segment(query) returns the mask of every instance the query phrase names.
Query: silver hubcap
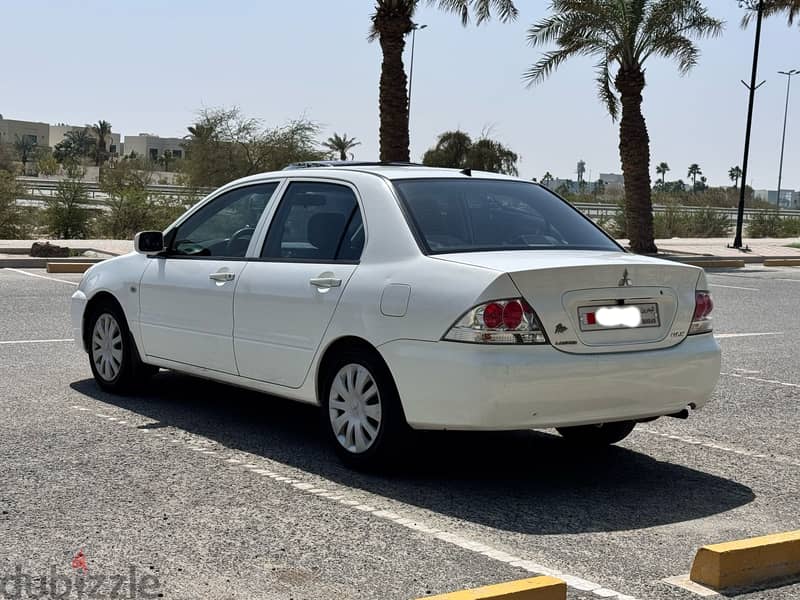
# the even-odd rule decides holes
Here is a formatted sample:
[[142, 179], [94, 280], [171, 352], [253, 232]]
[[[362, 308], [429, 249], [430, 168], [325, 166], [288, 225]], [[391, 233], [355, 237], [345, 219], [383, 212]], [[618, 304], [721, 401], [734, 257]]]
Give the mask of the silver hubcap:
[[340, 369], [334, 378], [329, 397], [329, 417], [333, 431], [339, 443], [347, 450], [354, 453], [363, 453], [372, 446], [380, 429], [382, 412], [379, 392], [373, 377], [366, 368], [358, 364], [348, 364]]
[[105, 313], [98, 318], [95, 324], [92, 336], [92, 358], [97, 371], [104, 380], [111, 381], [115, 379], [119, 373], [121, 368], [123, 355], [122, 332], [115, 318], [111, 314]]

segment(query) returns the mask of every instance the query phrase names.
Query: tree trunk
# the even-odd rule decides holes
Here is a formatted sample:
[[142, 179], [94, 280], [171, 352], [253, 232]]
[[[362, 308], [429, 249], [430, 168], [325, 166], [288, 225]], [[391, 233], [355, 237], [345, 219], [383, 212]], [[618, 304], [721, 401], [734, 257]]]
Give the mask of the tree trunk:
[[346, 151], [343, 149], [341, 150], [340, 151], [340, 160], [342, 161], [346, 161], [347, 159]]
[[399, 18], [386, 18], [381, 20], [379, 32], [380, 43], [383, 55], [379, 94], [380, 124], [380, 161], [385, 162], [395, 161], [402, 162], [410, 162], [409, 144], [409, 135], [407, 79], [402, 57], [405, 44], [405, 34], [410, 28], [410, 20]]
[[627, 233], [632, 251], [637, 253], [652, 254], [657, 252], [654, 240], [654, 234], [651, 195], [649, 135], [641, 109], [642, 99], [642, 91], [645, 85], [645, 74], [638, 68], [628, 70], [621, 68], [614, 82], [621, 95], [622, 111], [620, 126], [620, 154], [624, 178]]

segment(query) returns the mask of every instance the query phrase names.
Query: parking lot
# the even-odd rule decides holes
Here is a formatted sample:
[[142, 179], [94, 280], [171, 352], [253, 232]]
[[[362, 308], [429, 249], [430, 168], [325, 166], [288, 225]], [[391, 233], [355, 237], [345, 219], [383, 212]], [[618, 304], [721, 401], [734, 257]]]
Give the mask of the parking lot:
[[[0, 578], [28, 573], [34, 586], [44, 577], [74, 577], [73, 558], [82, 550], [90, 574], [137, 579], [130, 596], [116, 595], [108, 582], [97, 597], [336, 599], [407, 599], [530, 576], [534, 573], [556, 574], [570, 585], [569, 598], [691, 599], [699, 596], [663, 581], [688, 572], [696, 549], [702, 545], [800, 528], [800, 364], [798, 308], [800, 269], [752, 267], [707, 275], [716, 301], [715, 330], [723, 350], [723, 373], [711, 404], [685, 421], [667, 418], [641, 425], [619, 446], [593, 456], [570, 450], [559, 437], [546, 431], [505, 434], [425, 434], [402, 469], [382, 476], [352, 472], [339, 464], [320, 433], [314, 408], [165, 371], [139, 396], [120, 397], [102, 393], [92, 379], [86, 355], [70, 342], [69, 299], [81, 275], [49, 275], [42, 270], [0, 269], [0, 499]], [[769, 589], [736, 592], [741, 600], [800, 598], [800, 582], [791, 581]]]

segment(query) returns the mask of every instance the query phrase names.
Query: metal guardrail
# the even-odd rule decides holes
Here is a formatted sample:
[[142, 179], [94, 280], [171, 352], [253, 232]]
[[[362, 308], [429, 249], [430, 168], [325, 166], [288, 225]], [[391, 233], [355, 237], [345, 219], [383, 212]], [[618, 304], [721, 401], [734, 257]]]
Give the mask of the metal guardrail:
[[[54, 195], [62, 180], [48, 179], [43, 179], [35, 177], [18, 177], [17, 181], [25, 188], [28, 198], [34, 200], [38, 197]], [[152, 184], [147, 186], [147, 191], [156, 196], [186, 196], [199, 199], [210, 193], [212, 189], [200, 188], [191, 188], [184, 186], [172, 185]], [[83, 182], [90, 199], [104, 199], [108, 197], [101, 189], [98, 182]]]
[[[619, 206], [615, 204], [583, 203], [572, 203], [575, 207], [590, 218], [609, 217], [615, 216], [622, 211]], [[734, 223], [737, 217], [737, 208], [733, 207], [709, 207], [687, 206], [676, 206], [668, 207], [663, 205], [654, 205], [653, 210], [654, 214], [664, 213], [670, 208], [683, 212], [694, 213], [711, 208], [718, 213], [726, 215]], [[763, 209], [745, 208], [744, 213], [744, 222], [748, 222], [752, 219], [754, 215], [770, 212], [776, 212], [773, 210]], [[784, 218], [800, 218], [800, 210], [781, 209], [778, 213], [779, 217]]]

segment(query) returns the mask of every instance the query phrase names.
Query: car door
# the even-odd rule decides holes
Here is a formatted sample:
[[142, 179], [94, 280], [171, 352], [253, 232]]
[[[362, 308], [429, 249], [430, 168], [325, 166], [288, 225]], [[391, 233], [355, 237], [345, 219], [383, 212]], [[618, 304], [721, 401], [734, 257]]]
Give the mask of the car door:
[[237, 287], [234, 300], [234, 348], [240, 376], [296, 388], [302, 384], [340, 298], [359, 261], [365, 240], [365, 229], [356, 191], [348, 185], [318, 181], [290, 181], [274, 213], [259, 259], [249, 262]]
[[236, 188], [223, 193], [201, 207], [168, 233], [166, 240], [167, 248], [163, 256], [153, 259], [146, 269], [140, 283], [140, 328], [144, 354], [148, 356], [232, 374], [237, 373], [233, 347], [233, 299], [234, 291], [247, 260], [247, 252], [268, 202], [278, 186], [278, 182], [268, 182]]

